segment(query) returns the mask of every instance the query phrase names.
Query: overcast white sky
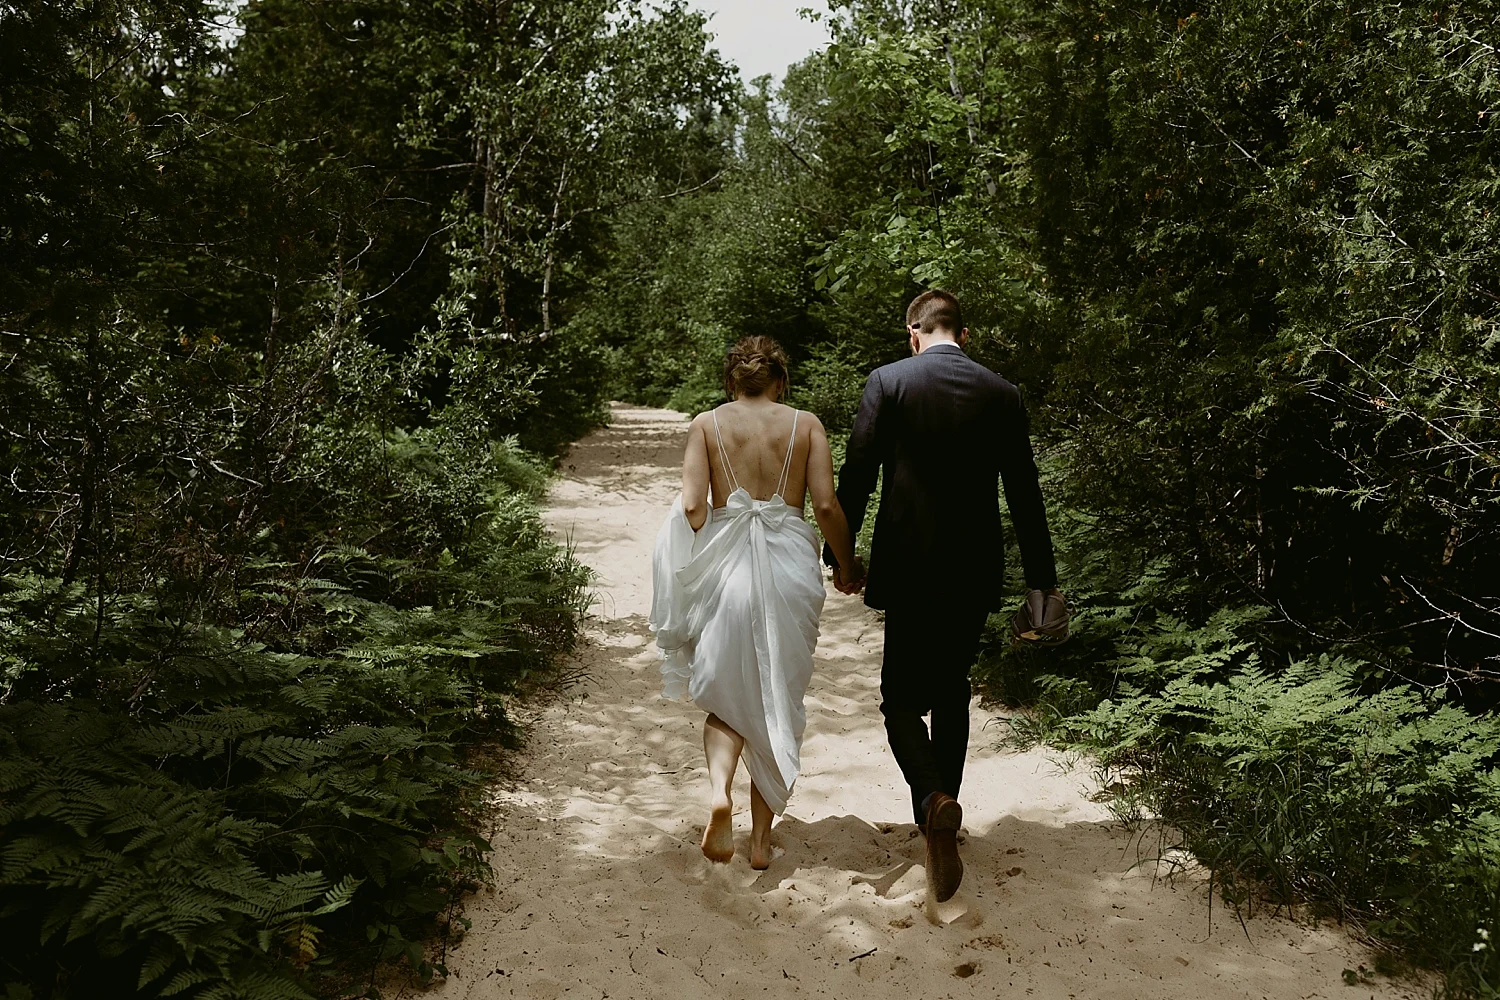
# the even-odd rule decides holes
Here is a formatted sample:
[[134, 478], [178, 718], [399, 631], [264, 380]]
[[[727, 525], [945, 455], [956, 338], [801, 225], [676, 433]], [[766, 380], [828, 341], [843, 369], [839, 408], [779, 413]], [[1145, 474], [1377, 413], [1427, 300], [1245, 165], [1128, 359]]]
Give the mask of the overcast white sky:
[[821, 0], [690, 0], [691, 5], [712, 15], [707, 28], [716, 36], [713, 45], [730, 61], [739, 66], [743, 80], [748, 81], [768, 72], [780, 80], [787, 66], [828, 43], [828, 33], [824, 24], [814, 24], [800, 17], [797, 12], [804, 7], [826, 12], [826, 4]]

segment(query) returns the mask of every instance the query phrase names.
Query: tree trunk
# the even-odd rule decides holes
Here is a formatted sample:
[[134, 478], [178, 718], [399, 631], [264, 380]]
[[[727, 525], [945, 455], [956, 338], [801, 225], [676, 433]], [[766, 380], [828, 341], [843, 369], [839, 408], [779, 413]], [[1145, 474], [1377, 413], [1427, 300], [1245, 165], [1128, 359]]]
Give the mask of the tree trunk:
[[[100, 416], [99, 330], [96, 323], [91, 322], [87, 338], [86, 359], [88, 385], [85, 400], [82, 468], [79, 485], [80, 508], [79, 517], [65, 554], [62, 576], [64, 582], [70, 583], [75, 579], [90, 538], [94, 534], [98, 499], [100, 462], [103, 444]], [[97, 559], [97, 544], [94, 552]]]
[[550, 298], [551, 292], [551, 284], [556, 252], [556, 240], [558, 236], [561, 202], [568, 175], [568, 169], [566, 161], [562, 168], [554, 198], [547, 240], [547, 249], [545, 255], [541, 303], [542, 337], [548, 337], [551, 333]]

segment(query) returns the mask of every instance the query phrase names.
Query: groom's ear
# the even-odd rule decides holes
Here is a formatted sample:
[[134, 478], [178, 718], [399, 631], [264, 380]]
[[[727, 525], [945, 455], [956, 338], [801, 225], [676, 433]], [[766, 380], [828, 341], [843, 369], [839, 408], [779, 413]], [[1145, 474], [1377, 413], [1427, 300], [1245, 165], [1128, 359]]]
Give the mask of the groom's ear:
[[960, 332], [957, 339], [957, 343], [961, 348], [965, 347], [969, 338], [969, 329], [965, 327]]

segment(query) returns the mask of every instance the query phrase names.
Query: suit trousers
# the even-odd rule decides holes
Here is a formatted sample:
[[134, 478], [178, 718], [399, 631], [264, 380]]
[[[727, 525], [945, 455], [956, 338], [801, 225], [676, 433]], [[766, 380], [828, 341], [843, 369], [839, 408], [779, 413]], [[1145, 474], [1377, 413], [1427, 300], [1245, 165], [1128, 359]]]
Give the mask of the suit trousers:
[[[910, 788], [915, 821], [921, 826], [927, 820], [921, 804], [930, 793], [941, 791], [958, 798], [963, 774], [969, 735], [970, 667], [976, 659], [980, 637], [989, 612], [981, 609], [942, 607], [936, 594], [934, 602], [921, 608], [887, 608], [880, 706], [892, 752]], [[931, 713], [930, 731], [923, 717]]]

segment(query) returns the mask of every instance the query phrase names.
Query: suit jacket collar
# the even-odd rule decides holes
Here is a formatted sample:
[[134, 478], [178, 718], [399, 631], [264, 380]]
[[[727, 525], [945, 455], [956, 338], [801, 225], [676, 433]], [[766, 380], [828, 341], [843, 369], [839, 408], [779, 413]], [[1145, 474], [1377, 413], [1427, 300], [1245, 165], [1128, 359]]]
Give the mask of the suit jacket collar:
[[962, 354], [966, 353], [956, 343], [948, 342], [939, 342], [930, 346], [922, 353], [924, 354], [940, 350], [945, 352], [950, 351]]

